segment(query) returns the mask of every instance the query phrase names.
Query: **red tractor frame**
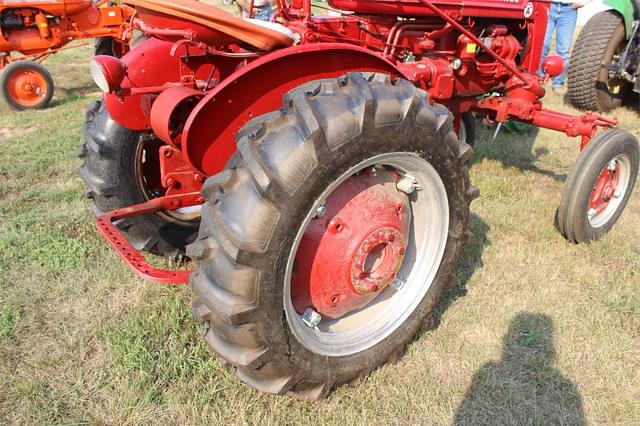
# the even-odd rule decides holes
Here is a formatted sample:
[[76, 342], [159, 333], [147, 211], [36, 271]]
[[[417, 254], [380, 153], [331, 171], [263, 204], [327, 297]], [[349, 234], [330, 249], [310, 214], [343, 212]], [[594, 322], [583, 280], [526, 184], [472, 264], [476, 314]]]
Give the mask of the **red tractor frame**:
[[[612, 228], [630, 197], [638, 169], [638, 142], [631, 134], [615, 128], [617, 121], [592, 113], [576, 116], [543, 108], [544, 82], [564, 69], [556, 56], [540, 61], [549, 5], [545, 1], [370, 0], [366, 1], [328, 0], [334, 16], [313, 16], [310, 0], [279, 1], [274, 23], [242, 20], [216, 8], [188, 0], [128, 0], [137, 12], [131, 24], [151, 37], [120, 59], [100, 55], [91, 62], [92, 75], [105, 96], [87, 110], [81, 172], [98, 215], [97, 228], [132, 270], [144, 278], [163, 283], [190, 282], [195, 295], [194, 315], [205, 324], [205, 340], [250, 385], [268, 392], [320, 399], [335, 386], [355, 379], [401, 353], [404, 346], [430, 319], [444, 288], [455, 284], [453, 269], [468, 238], [469, 203], [479, 194], [469, 181], [468, 164], [474, 140], [474, 113], [499, 122], [514, 120], [580, 137], [580, 156], [565, 185], [556, 220], [562, 236], [578, 244], [596, 239]], [[149, 266], [141, 251], [174, 257], [184, 252], [196, 261], [195, 271], [170, 271]]]

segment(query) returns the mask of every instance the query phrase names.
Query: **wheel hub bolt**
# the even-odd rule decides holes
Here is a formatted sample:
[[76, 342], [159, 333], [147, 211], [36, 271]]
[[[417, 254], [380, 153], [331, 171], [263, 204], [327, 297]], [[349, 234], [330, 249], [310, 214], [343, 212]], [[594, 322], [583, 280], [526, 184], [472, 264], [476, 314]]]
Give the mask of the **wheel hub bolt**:
[[405, 286], [406, 282], [403, 280], [399, 278], [396, 278], [392, 283], [391, 285], [397, 290], [399, 290], [403, 288]]
[[597, 210], [593, 208], [592, 208], [588, 210], [588, 217], [591, 218], [595, 217], [597, 213]]
[[302, 321], [307, 327], [316, 329], [318, 325], [321, 322], [322, 318], [320, 314], [311, 308], [307, 308], [304, 312], [301, 317]]
[[616, 163], [615, 159], [613, 160], [611, 160], [608, 165], [608, 169], [611, 171], [615, 171], [616, 167]]
[[326, 207], [324, 203], [323, 204], [319, 206], [316, 210], [315, 215], [314, 217], [319, 218], [323, 216], [326, 212]]
[[415, 178], [409, 175], [405, 175], [404, 177], [397, 182], [396, 187], [400, 191], [409, 194], [413, 193], [415, 190], [419, 190], [420, 188]]
[[621, 197], [622, 195], [622, 191], [618, 190], [616, 192], [615, 190], [613, 197], [616, 198], [616, 199]]

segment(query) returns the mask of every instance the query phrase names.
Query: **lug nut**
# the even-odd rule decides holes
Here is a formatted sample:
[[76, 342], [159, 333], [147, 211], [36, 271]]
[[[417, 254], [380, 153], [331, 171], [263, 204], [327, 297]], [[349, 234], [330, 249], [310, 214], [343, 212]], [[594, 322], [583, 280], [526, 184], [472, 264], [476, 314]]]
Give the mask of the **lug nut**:
[[326, 207], [324, 203], [321, 205], [316, 209], [315, 218], [319, 218], [323, 216], [326, 212]]
[[316, 329], [319, 323], [321, 322], [322, 318], [320, 314], [311, 308], [307, 308], [304, 312], [301, 317], [303, 323], [308, 327]]
[[398, 190], [407, 194], [412, 194], [415, 190], [419, 190], [420, 188], [416, 180], [413, 176], [409, 175], [405, 175], [404, 177], [397, 182], [396, 186]]
[[588, 210], [587, 214], [590, 219], [591, 219], [596, 216], [597, 212], [597, 210], [593, 208], [592, 208]]
[[402, 289], [405, 285], [406, 284], [405, 281], [399, 278], [396, 278], [392, 283], [391, 285], [397, 290], [398, 290]]
[[616, 167], [617, 164], [615, 159], [614, 159], [610, 161], [608, 165], [608, 169], [611, 171], [615, 171]]

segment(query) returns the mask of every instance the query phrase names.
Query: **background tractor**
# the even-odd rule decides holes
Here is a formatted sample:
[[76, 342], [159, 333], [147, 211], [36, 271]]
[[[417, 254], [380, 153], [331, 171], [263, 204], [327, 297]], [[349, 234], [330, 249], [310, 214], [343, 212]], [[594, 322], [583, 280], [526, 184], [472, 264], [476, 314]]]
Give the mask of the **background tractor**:
[[[54, 87], [50, 74], [41, 64], [49, 55], [68, 48], [67, 44], [73, 40], [97, 38], [96, 54], [122, 56], [129, 48], [130, 33], [127, 24], [133, 12], [132, 8], [104, 0], [95, 3], [91, 0], [25, 1], [0, 1], [0, 94], [5, 102], [12, 108], [18, 110], [47, 107], [53, 95]], [[77, 43], [73, 47], [81, 46]]]
[[568, 94], [572, 104], [579, 109], [597, 111], [609, 111], [621, 105], [624, 99], [629, 97], [631, 92], [640, 93], [640, 83], [638, 79], [640, 60], [639, 40], [640, 6], [636, 0], [604, 0], [604, 4], [611, 8], [593, 15], [581, 31], [572, 50], [568, 73]]
[[[204, 339], [243, 381], [262, 391], [316, 399], [397, 357], [420, 329], [429, 325], [445, 288], [455, 285], [454, 268], [469, 237], [469, 204], [479, 194], [469, 181], [468, 162], [474, 137], [473, 112], [500, 123], [514, 120], [580, 137], [581, 154], [566, 182], [556, 219], [561, 235], [577, 244], [598, 239], [614, 225], [629, 199], [638, 170], [638, 142], [630, 133], [615, 128], [616, 121], [591, 113], [575, 116], [543, 108], [544, 81], [563, 70], [562, 60], [552, 55], [543, 61], [544, 78], [537, 77], [549, 6], [543, 1], [497, 2], [493, 1], [417, 0], [328, 1], [338, 16], [313, 16], [310, 0], [279, 1], [274, 23], [240, 19], [212, 6], [188, 0], [128, 0], [137, 11], [131, 25], [151, 37], [121, 58], [98, 56], [91, 61], [92, 76], [105, 95], [86, 110], [81, 174], [93, 203], [99, 231], [131, 269], [143, 277], [161, 283], [190, 283], [194, 293], [193, 315], [204, 324]], [[195, 271], [159, 269], [146, 262], [143, 251], [175, 258], [184, 252], [196, 262]]]

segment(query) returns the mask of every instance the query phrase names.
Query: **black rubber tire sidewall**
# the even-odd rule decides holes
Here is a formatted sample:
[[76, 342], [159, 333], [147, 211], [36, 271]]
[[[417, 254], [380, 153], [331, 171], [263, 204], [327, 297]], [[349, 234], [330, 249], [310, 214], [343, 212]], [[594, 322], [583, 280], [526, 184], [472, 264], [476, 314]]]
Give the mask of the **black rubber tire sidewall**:
[[[601, 66], [596, 84], [599, 109], [604, 112], [613, 110], [621, 105], [628, 88], [630, 87], [629, 84], [621, 83], [622, 86], [618, 94], [610, 93], [607, 84], [609, 79], [607, 70]], [[602, 58], [602, 63], [610, 63], [616, 50], [625, 40], [625, 29], [622, 20], [609, 40]]]
[[[92, 104], [87, 110], [85, 123], [83, 127], [85, 142], [80, 148], [79, 155], [84, 161], [79, 173], [87, 186], [87, 197], [93, 200], [95, 216], [109, 211], [145, 202], [148, 198], [140, 188], [136, 174], [136, 152], [141, 141], [142, 133], [124, 128], [113, 120], [101, 100]], [[186, 245], [194, 239], [197, 232], [197, 223], [185, 224], [162, 215], [154, 214], [145, 214], [124, 219], [116, 223], [129, 242], [137, 249], [170, 258], [174, 258], [184, 253]]]
[[464, 123], [465, 128], [466, 132], [466, 139], [464, 142], [471, 146], [475, 146], [477, 132], [476, 125], [476, 120], [474, 114], [471, 112], [467, 112], [461, 115], [461, 122]]
[[97, 56], [101, 55], [112, 56], [116, 57], [114, 50], [114, 41], [112, 37], [101, 37], [96, 40], [94, 55]]
[[[342, 84], [340, 79], [323, 80], [306, 85], [285, 96], [285, 110], [289, 98], [292, 105], [307, 96], [315, 97], [320, 87], [334, 87], [323, 95], [331, 100], [337, 91], [345, 90], [346, 96], [360, 96], [363, 85], [377, 85], [380, 98], [365, 108], [362, 128], [336, 149], [327, 140], [343, 133], [342, 109], [334, 110], [331, 103], [287, 112], [275, 112], [255, 119], [239, 132], [238, 145], [242, 160], [237, 168], [209, 178], [203, 190], [206, 201], [200, 235], [189, 251], [198, 260], [198, 269], [190, 281], [196, 296], [194, 311], [197, 319], [209, 322], [205, 338], [226, 361], [234, 365], [241, 379], [259, 389], [273, 393], [289, 392], [303, 397], [305, 383], [316, 389], [310, 398], [319, 398], [332, 387], [357, 378], [398, 356], [420, 328], [429, 323], [443, 290], [454, 282], [453, 270], [463, 244], [469, 215], [469, 203], [478, 193], [469, 183], [467, 162], [471, 151], [467, 145], [460, 143], [453, 129], [451, 115], [444, 106], [429, 104], [410, 83], [405, 82], [399, 93], [412, 95], [409, 111], [401, 123], [375, 125], [373, 105], [380, 105], [382, 121], [388, 110], [392, 83], [379, 74], [364, 82], [356, 74], [348, 74], [351, 83]], [[391, 152], [415, 152], [430, 163], [441, 177], [448, 196], [450, 221], [446, 247], [436, 276], [427, 293], [405, 322], [380, 342], [360, 352], [346, 356], [326, 356], [312, 351], [297, 340], [285, 315], [284, 289], [287, 263], [296, 235], [309, 211], [328, 185], [355, 165], [376, 155]], [[262, 171], [254, 167], [270, 161], [255, 154], [260, 142], [253, 137], [271, 140], [269, 131], [290, 120], [304, 120], [313, 115], [320, 122], [337, 120], [336, 132], [315, 130], [303, 140], [312, 145], [317, 162], [291, 190], [279, 184], [267, 184]], [[280, 211], [273, 226], [269, 225], [268, 241], [265, 247], [237, 237], [253, 227], [253, 216], [243, 219], [239, 209], [260, 213], [266, 204]], [[318, 129], [311, 121], [296, 121], [301, 129]], [[349, 107], [351, 111], [360, 111], [361, 99], [356, 97]], [[255, 357], [256, 345], [266, 345], [264, 351]], [[257, 272], [256, 280], [246, 278], [249, 270]], [[279, 181], [276, 173], [269, 181]], [[260, 223], [270, 223], [268, 218]]]
[[[20, 60], [7, 65], [0, 73], [0, 96], [5, 103], [14, 110], [21, 111], [29, 109], [42, 109], [48, 106], [53, 96], [54, 90], [54, 85], [52, 77], [45, 67], [40, 64], [30, 61], [24, 60]], [[45, 95], [39, 103], [30, 107], [18, 104], [12, 98], [10, 94], [8, 85], [11, 74], [22, 69], [29, 69], [38, 73], [44, 78], [47, 84], [47, 90]]]
[[[451, 237], [447, 244], [438, 273], [424, 299], [406, 321], [384, 340], [376, 345], [361, 352], [344, 357], [328, 357], [311, 352], [298, 341], [288, 328], [286, 338], [278, 332], [268, 337], [270, 342], [280, 341], [282, 345], [289, 343], [290, 348], [283, 346], [279, 354], [296, 353], [289, 360], [293, 371], [304, 371], [305, 377], [312, 381], [327, 379], [323, 375], [330, 371], [333, 376], [329, 379], [338, 385], [343, 377], [354, 377], [364, 368], [370, 370], [384, 363], [396, 352], [407, 344], [430, 317], [447, 282], [447, 275], [455, 265], [451, 261], [457, 260], [455, 243]], [[331, 181], [354, 165], [375, 155], [389, 152], [390, 143], [399, 139], [404, 139], [406, 135], [399, 136], [395, 130], [386, 133], [380, 128], [368, 134], [364, 133], [364, 138], [349, 144], [348, 148], [341, 152], [340, 156], [351, 161], [339, 163], [340, 158], [333, 158], [333, 161], [321, 162], [326, 166], [319, 175], [304, 184], [317, 190], [302, 194], [284, 208], [292, 219], [302, 219], [311, 207], [312, 201], [316, 199]], [[446, 189], [450, 202], [450, 227], [461, 233], [464, 226], [459, 224], [460, 207], [456, 209], [455, 202], [464, 203], [456, 193], [460, 193], [462, 186], [449, 161], [437, 151], [425, 146], [424, 141], [414, 140], [414, 145], [407, 144], [403, 148], [395, 147], [400, 151], [419, 153], [422, 158], [428, 158], [441, 177]], [[280, 313], [283, 309], [283, 285], [272, 288], [263, 288], [259, 297], [273, 297], [268, 303], [272, 307], [268, 321], [273, 322], [273, 326], [268, 329], [275, 331], [281, 324], [282, 319]], [[275, 232], [283, 238], [275, 242], [276, 246], [291, 247], [293, 238], [300, 226], [299, 220], [290, 220], [281, 231]], [[272, 259], [275, 269], [273, 283], [284, 283], [285, 264], [277, 259]], [[282, 260], [290, 254], [282, 252]], [[456, 188], [453, 182], [461, 186]], [[316, 367], [323, 364], [323, 368]]]

